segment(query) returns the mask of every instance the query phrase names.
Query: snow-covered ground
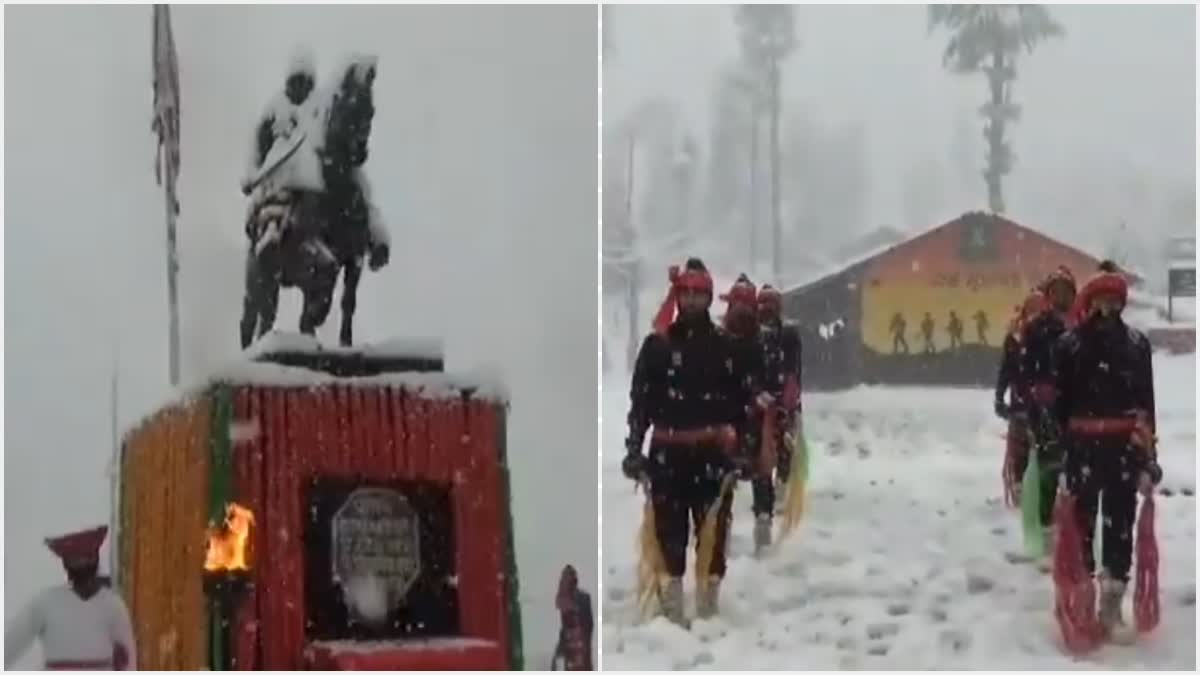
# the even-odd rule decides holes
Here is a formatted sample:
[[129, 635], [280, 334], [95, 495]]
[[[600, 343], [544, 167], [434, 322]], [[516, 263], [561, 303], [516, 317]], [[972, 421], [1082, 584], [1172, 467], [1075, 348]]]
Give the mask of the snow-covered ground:
[[1004, 554], [1021, 550], [1019, 515], [1002, 504], [1000, 485], [1004, 424], [992, 415], [990, 393], [980, 390], [869, 388], [807, 397], [805, 422], [812, 455], [808, 510], [799, 530], [771, 556], [761, 561], [753, 559], [749, 486], [738, 487], [730, 549], [730, 571], [721, 590], [722, 616], [684, 631], [659, 618], [640, 626], [633, 599], [636, 530], [644, 499], [620, 473], [628, 379], [620, 374], [605, 379], [603, 485], [603, 667], [607, 669], [1069, 669], [1074, 668], [1195, 669], [1196, 435], [1195, 356], [1155, 357], [1163, 486], [1175, 494], [1159, 498], [1158, 534], [1161, 553], [1162, 624], [1135, 648], [1105, 647], [1083, 661], [1065, 656], [1051, 612], [1051, 580], [1031, 566], [1008, 563]]

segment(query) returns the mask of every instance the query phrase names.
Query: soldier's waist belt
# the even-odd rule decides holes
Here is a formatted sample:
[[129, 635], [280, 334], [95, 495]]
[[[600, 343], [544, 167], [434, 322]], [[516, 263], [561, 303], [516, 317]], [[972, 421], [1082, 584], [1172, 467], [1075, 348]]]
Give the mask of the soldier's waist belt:
[[1067, 428], [1069, 432], [1079, 435], [1094, 436], [1121, 435], [1131, 435], [1137, 427], [1137, 420], [1132, 417], [1073, 417], [1068, 420]]
[[1058, 392], [1055, 385], [1047, 382], [1032, 383], [1028, 388], [1030, 398], [1035, 402], [1044, 406], [1053, 404], [1057, 398]]
[[696, 446], [709, 445], [717, 445], [729, 450], [737, 446], [737, 434], [732, 425], [717, 425], [697, 428], [681, 429], [654, 427], [651, 438], [652, 443], [662, 445]]

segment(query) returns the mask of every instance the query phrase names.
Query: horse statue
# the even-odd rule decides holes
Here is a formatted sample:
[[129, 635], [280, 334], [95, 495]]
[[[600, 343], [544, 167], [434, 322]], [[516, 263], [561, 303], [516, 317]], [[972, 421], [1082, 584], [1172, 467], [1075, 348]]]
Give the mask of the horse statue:
[[[287, 139], [277, 140], [265, 159], [261, 170], [242, 187], [252, 195], [246, 227], [249, 243], [246, 262], [244, 299], [240, 333], [242, 349], [274, 328], [280, 288], [299, 287], [304, 297], [299, 332], [312, 336], [328, 317], [339, 272], [343, 279], [340, 345], [351, 346], [353, 339], [353, 320], [364, 257], [374, 272], [388, 263], [390, 242], [371, 199], [370, 188], [361, 168], [368, 156], [368, 144], [374, 112], [373, 93], [376, 65], [373, 57], [354, 57], [342, 71], [308, 128], [299, 128]], [[305, 179], [295, 180], [296, 176], [308, 173]]]

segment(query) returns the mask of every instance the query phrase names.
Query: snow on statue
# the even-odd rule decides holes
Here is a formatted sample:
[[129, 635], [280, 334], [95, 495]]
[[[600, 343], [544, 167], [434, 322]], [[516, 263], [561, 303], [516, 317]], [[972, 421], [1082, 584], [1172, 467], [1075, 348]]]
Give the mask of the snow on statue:
[[40, 593], [15, 617], [7, 622], [5, 633], [5, 665], [8, 669], [25, 653], [35, 640], [41, 640], [46, 670], [136, 670], [136, 652], [129, 613], [122, 599], [108, 587], [98, 575], [99, 550], [107, 534], [107, 527], [101, 527], [46, 540], [46, 545], [61, 559], [69, 584], [49, 588]]
[[250, 241], [241, 335], [243, 349], [274, 326], [279, 287], [299, 287], [305, 295], [299, 330], [311, 336], [328, 316], [339, 271], [343, 273], [342, 322], [339, 340], [344, 345], [352, 344], [352, 321], [364, 258], [373, 272], [388, 264], [391, 244], [378, 207], [371, 202], [372, 190], [362, 168], [368, 157], [368, 141], [374, 116], [373, 87], [378, 65], [374, 56], [352, 55], [325, 87], [317, 87], [311, 53], [298, 49], [288, 69], [283, 93], [276, 95], [256, 126], [247, 173], [242, 182], [242, 191], [250, 196], [245, 230]]
[[313, 94], [316, 84], [314, 56], [308, 48], [298, 48], [293, 54], [287, 70], [284, 90], [272, 97], [266, 109], [256, 124], [246, 174], [242, 182], [243, 193], [249, 195], [258, 182], [265, 177], [261, 173], [286, 163], [286, 175], [273, 177], [278, 187], [319, 192], [324, 190], [317, 163], [310, 160], [316, 156], [311, 150], [319, 146], [319, 139], [313, 138], [308, 144], [309, 154], [305, 156], [306, 161], [287, 161], [307, 139], [309, 135], [319, 132], [318, 119], [321, 113]]

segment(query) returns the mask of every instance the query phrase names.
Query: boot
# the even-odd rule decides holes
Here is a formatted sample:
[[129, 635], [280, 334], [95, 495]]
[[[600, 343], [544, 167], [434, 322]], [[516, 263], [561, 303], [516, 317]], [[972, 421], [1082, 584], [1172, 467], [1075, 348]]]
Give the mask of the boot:
[[688, 627], [684, 612], [683, 581], [681, 577], [671, 577], [659, 587], [659, 597], [662, 609], [662, 614], [670, 621], [686, 629]]
[[753, 533], [755, 556], [760, 558], [772, 544], [772, 519], [771, 514], [764, 513], [756, 515]]
[[697, 589], [696, 608], [698, 618], [707, 619], [713, 618], [718, 612], [718, 601], [719, 589], [721, 578], [717, 576], [710, 576], [706, 588]]
[[1127, 584], [1122, 581], [1111, 578], [1102, 573], [1100, 581], [1100, 598], [1098, 619], [1104, 631], [1104, 635], [1109, 642], [1119, 645], [1132, 645], [1136, 640], [1136, 633], [1122, 618], [1121, 607]]
[[1041, 573], [1046, 574], [1050, 573], [1053, 569], [1055, 550], [1057, 543], [1057, 528], [1052, 525], [1044, 528], [1043, 532], [1044, 554], [1037, 564], [1038, 569]]

